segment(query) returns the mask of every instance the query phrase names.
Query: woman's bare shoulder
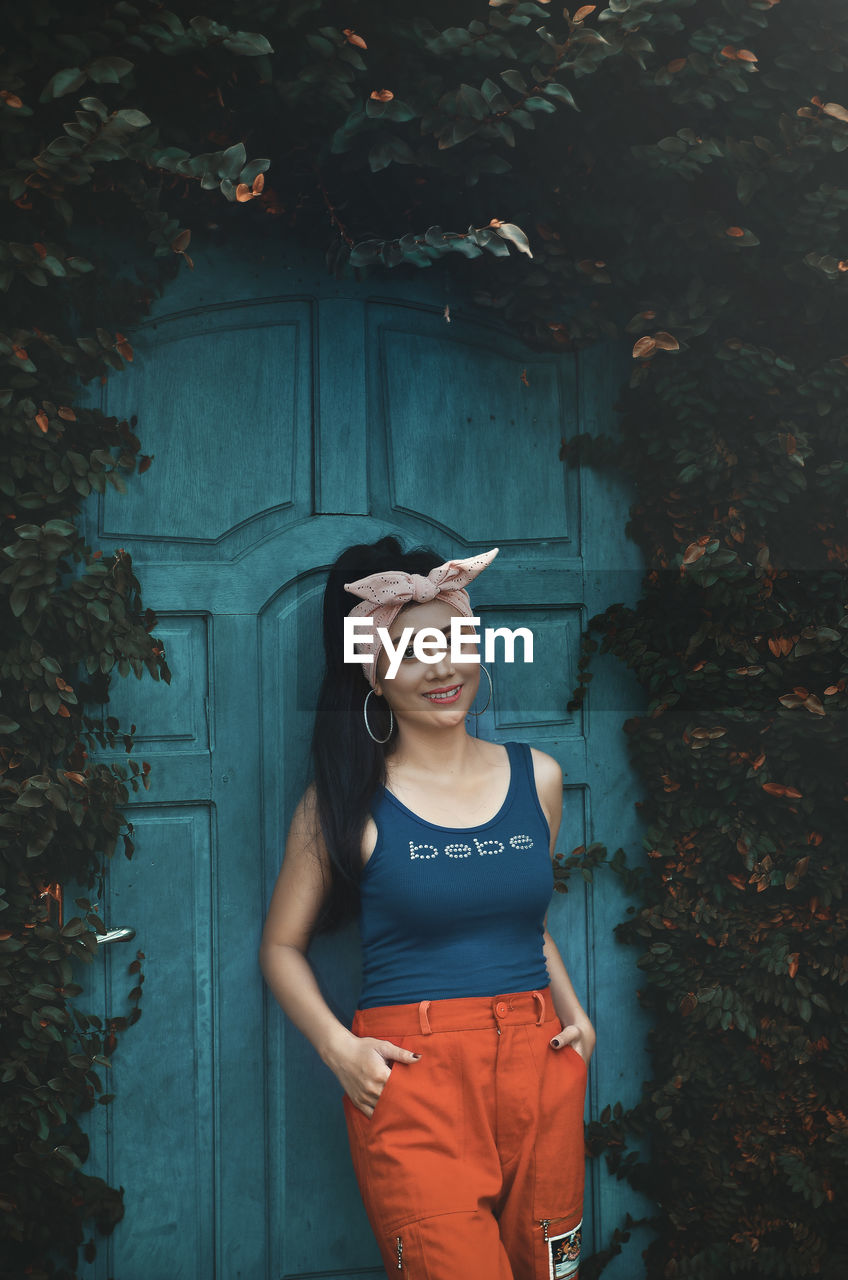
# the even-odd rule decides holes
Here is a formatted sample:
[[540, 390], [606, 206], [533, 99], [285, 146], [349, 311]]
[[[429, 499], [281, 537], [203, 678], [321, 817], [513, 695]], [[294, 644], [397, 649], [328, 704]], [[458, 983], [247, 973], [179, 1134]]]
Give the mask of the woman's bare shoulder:
[[290, 822], [286, 844], [286, 857], [297, 859], [302, 854], [309, 853], [313, 858], [317, 856], [320, 863], [327, 863], [328, 857], [325, 842], [323, 836], [318, 805], [317, 793], [314, 783], [311, 783], [304, 792], [297, 803]]
[[531, 746], [531, 753], [537, 787], [546, 786], [561, 788], [563, 775], [559, 762], [551, 755]]
[[547, 819], [551, 834], [551, 849], [552, 855], [562, 816], [563, 794], [563, 776], [561, 767], [556, 759], [549, 754], [535, 748], [531, 748], [535, 782], [538, 798]]
[[310, 783], [297, 802], [290, 824], [290, 831], [296, 831], [302, 833], [313, 830], [318, 823], [317, 791], [314, 783]]

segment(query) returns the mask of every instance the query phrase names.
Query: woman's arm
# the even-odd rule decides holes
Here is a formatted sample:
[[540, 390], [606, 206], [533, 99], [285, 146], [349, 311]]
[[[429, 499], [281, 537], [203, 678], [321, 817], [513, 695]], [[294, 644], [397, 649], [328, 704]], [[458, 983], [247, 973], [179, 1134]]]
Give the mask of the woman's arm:
[[[577, 996], [555, 942], [545, 927], [543, 947], [549, 975], [554, 1006], [561, 1023], [561, 1029], [551, 1042], [556, 1049], [571, 1044], [588, 1064], [594, 1050], [596, 1039], [595, 1031]], [[550, 852], [552, 859], [562, 816], [562, 772], [557, 760], [545, 753], [531, 748], [537, 792], [550, 828]]]
[[329, 884], [330, 866], [315, 813], [314, 794], [311, 790], [300, 800], [289, 831], [283, 863], [273, 892], [259, 948], [259, 963], [268, 985], [288, 1017], [310, 1041], [328, 1067], [335, 1073], [354, 1105], [370, 1116], [390, 1072], [389, 1061], [414, 1062], [415, 1055], [386, 1041], [356, 1036], [337, 1019], [324, 999], [305, 953]]
[[576, 994], [556, 944], [545, 928], [544, 939], [544, 952], [550, 977], [553, 1002], [561, 1024], [561, 1029], [551, 1042], [555, 1048], [561, 1048], [570, 1043], [588, 1064], [594, 1050], [596, 1039], [595, 1031]]

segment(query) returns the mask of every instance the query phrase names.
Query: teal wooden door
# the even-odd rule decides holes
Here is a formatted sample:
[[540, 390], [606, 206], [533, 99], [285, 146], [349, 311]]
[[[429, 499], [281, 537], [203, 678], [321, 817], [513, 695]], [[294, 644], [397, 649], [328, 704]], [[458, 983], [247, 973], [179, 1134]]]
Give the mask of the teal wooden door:
[[[564, 852], [598, 837], [611, 845], [634, 841], [634, 784], [624, 754], [622, 721], [639, 706], [623, 670], [601, 663], [581, 712], [568, 711], [582, 625], [606, 603], [638, 595], [639, 565], [623, 534], [629, 496], [609, 479], [565, 469], [557, 457], [563, 434], [614, 428], [612, 405], [623, 372], [620, 354], [610, 348], [572, 357], [533, 353], [454, 296], [444, 274], [339, 284], [297, 253], [244, 248], [197, 259], [133, 337], [135, 364], [103, 389], [103, 408], [118, 417], [138, 416], [138, 432], [155, 463], [122, 497], [110, 490], [90, 512], [92, 545], [129, 549], [165, 645], [174, 682], [115, 681], [110, 712], [138, 726], [136, 756], [151, 762], [151, 787], [129, 806], [138, 846], [131, 862], [116, 854], [99, 905], [109, 927], [133, 926], [136, 939], [102, 946], [79, 1006], [121, 1015], [136, 947], [144, 951], [143, 1017], [120, 1041], [110, 1073], [116, 1100], [86, 1117], [93, 1148], [87, 1170], [125, 1188], [126, 1216], [82, 1273], [94, 1280], [261, 1280], [378, 1275], [381, 1270], [351, 1171], [337, 1082], [276, 1006], [257, 967], [258, 940], [294, 804], [308, 781], [307, 750], [320, 661], [319, 614], [325, 568], [345, 545], [389, 533], [457, 557], [498, 544], [502, 553], [473, 590], [483, 625], [530, 626], [536, 639], [534, 664], [493, 664], [494, 699], [478, 730], [495, 741], [522, 737], [559, 758], [565, 774]], [[643, 1075], [633, 958], [614, 944], [611, 931], [626, 907], [610, 878], [588, 886], [578, 876], [552, 906], [549, 924], [599, 1032], [588, 1106], [635, 1099]], [[355, 933], [317, 941], [310, 955], [338, 1016], [349, 1019], [356, 1001], [359, 961]], [[633, 1195], [594, 1168], [587, 1189], [587, 1245], [602, 1247]]]

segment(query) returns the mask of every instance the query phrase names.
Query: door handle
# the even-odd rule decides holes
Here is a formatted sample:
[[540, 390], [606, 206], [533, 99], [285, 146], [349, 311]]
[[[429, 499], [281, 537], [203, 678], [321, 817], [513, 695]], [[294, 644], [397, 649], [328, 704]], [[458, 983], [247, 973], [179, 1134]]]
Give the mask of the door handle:
[[[64, 910], [63, 895], [63, 886], [59, 883], [45, 885], [38, 896], [48, 899], [48, 913], [50, 909], [50, 900], [54, 901], [58, 908], [58, 927], [62, 927]], [[134, 927], [119, 927], [107, 930], [104, 934], [95, 934], [98, 945], [107, 944], [132, 939], [136, 934]]]
[[134, 928], [130, 927], [120, 927], [108, 930], [105, 934], [96, 934], [97, 943], [101, 945], [125, 940], [129, 940], [135, 937], [136, 932]]

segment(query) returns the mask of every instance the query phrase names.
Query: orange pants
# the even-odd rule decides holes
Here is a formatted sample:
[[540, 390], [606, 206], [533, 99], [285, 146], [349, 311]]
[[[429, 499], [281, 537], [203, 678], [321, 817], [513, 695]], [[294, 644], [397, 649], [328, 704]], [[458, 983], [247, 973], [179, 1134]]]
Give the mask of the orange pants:
[[355, 1034], [389, 1040], [422, 1056], [415, 1064], [395, 1063], [370, 1119], [343, 1096], [354, 1171], [389, 1277], [405, 1272], [414, 1280], [572, 1280], [578, 1273], [584, 1175], [583, 1114], [587, 1066], [573, 1048], [552, 1049], [550, 1041], [560, 1028], [548, 989], [490, 997], [449, 999], [357, 1010], [351, 1027]]

